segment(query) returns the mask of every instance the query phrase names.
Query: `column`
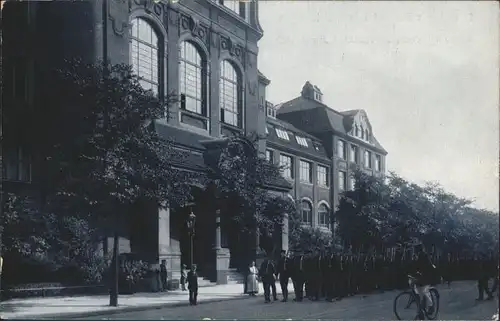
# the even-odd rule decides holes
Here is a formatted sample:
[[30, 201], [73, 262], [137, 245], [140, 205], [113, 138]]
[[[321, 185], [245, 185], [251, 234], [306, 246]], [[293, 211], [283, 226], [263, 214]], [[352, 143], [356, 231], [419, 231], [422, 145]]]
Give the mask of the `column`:
[[166, 264], [168, 273], [168, 283], [169, 289], [176, 289], [179, 287], [181, 255], [178, 242], [173, 247], [170, 230], [171, 229], [170, 218], [170, 208], [158, 209], [158, 264], [157, 269], [162, 260], [166, 260]]
[[215, 266], [216, 284], [227, 284], [228, 282], [229, 267], [230, 259], [230, 253], [229, 249], [221, 247], [221, 237], [220, 214], [220, 210], [218, 209], [215, 214], [216, 225], [215, 236], [215, 244], [214, 248], [215, 256]]
[[288, 214], [285, 213], [283, 216], [283, 221], [281, 237], [281, 250], [287, 251], [288, 253], [289, 247], [289, 219]]

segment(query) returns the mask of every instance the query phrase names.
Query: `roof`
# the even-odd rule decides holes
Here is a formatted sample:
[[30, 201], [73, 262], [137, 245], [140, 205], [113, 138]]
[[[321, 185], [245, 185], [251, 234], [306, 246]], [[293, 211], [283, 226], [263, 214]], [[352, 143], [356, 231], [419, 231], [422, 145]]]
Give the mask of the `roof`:
[[[294, 124], [303, 130], [313, 134], [335, 131], [336, 132], [347, 136], [350, 129], [348, 124], [352, 124], [352, 120], [360, 112], [366, 113], [363, 109], [350, 110], [339, 112], [318, 101], [300, 96], [289, 101], [282, 103], [282, 105], [277, 111], [277, 116], [281, 119]], [[372, 136], [373, 147], [386, 155], [387, 152], [374, 136]]]
[[[321, 141], [316, 137], [308, 133], [297, 128], [288, 122], [278, 119], [267, 118], [267, 124], [268, 132], [266, 140], [269, 143], [293, 150], [299, 153], [303, 153], [314, 156], [328, 162], [329, 160], [328, 154], [325, 149]], [[290, 139], [286, 140], [279, 138], [274, 128], [278, 128], [285, 129], [288, 133]], [[307, 147], [299, 144], [297, 141], [296, 136], [305, 138], [307, 142]]]
[[[202, 172], [206, 172], [207, 168], [206, 160], [207, 152], [206, 146], [208, 141], [212, 141], [216, 143], [222, 140], [211, 137], [202, 135], [158, 121], [155, 124], [155, 129], [160, 137], [173, 143], [176, 151], [173, 156], [173, 166], [179, 168]], [[265, 187], [272, 190], [287, 191], [292, 187], [288, 181], [281, 176], [269, 179], [265, 183]]]
[[264, 83], [266, 84], [264, 85], [269, 85], [271, 81], [259, 70], [257, 70], [259, 80], [260, 80]]

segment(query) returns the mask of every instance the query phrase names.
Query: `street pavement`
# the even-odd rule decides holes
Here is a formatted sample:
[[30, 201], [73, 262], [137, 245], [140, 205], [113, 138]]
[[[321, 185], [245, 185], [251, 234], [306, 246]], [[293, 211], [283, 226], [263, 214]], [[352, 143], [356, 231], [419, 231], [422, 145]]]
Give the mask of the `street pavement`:
[[[208, 303], [195, 306], [170, 307], [151, 309], [143, 311], [121, 313], [103, 316], [95, 316], [81, 319], [95, 320], [126, 319], [201, 319], [206, 318], [219, 319], [324, 319], [391, 320], [395, 319], [393, 312], [393, 300], [399, 291], [388, 291], [384, 293], [376, 293], [365, 296], [359, 295], [335, 302], [317, 301], [289, 302], [283, 303], [278, 301], [265, 304], [262, 296], [241, 300]], [[475, 282], [469, 281], [451, 283], [451, 287], [444, 285], [437, 286], [441, 294], [438, 320], [491, 320], [492, 315], [496, 312], [498, 305], [497, 299], [490, 301], [476, 302], [477, 290]], [[200, 296], [204, 296], [201, 291]]]

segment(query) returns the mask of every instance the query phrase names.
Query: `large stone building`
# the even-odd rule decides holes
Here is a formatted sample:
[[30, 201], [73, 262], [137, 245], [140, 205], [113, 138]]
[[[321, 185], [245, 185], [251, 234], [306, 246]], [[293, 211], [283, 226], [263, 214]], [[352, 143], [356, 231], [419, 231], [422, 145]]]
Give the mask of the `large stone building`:
[[[268, 137], [256, 143], [255, 150], [271, 161], [285, 166], [282, 179], [268, 184], [269, 191], [299, 202], [304, 223], [328, 229], [332, 227], [331, 215], [337, 204], [339, 191], [348, 188], [350, 164], [364, 164], [365, 171], [384, 173], [386, 152], [377, 141], [364, 111], [337, 112], [322, 104], [322, 95], [318, 88], [306, 82], [299, 98], [274, 106], [267, 101], [266, 88], [271, 82], [257, 69], [258, 41], [264, 35], [258, 20], [258, 1], [202, 0], [161, 1], [145, 0], [95, 0], [73, 2], [59, 1], [32, 1], [7, 3], [4, 7], [3, 76], [6, 83], [4, 90], [4, 110], [17, 112], [34, 108], [44, 108], [40, 95], [44, 90], [52, 90], [44, 80], [44, 73], [59, 66], [66, 57], [81, 57], [89, 62], [107, 58], [111, 63], [127, 63], [132, 65], [144, 87], [154, 90], [162, 100], [170, 93], [180, 94], [180, 102], [170, 107], [170, 118], [156, 120], [155, 127], [160, 135], [174, 142], [177, 149], [189, 155], [183, 163], [175, 165], [180, 169], [204, 173], [207, 167], [204, 156], [213, 148], [219, 146], [222, 139], [235, 133], [255, 134]], [[155, 263], [165, 259], [172, 277], [178, 277], [181, 263], [189, 263], [191, 254], [205, 275], [221, 284], [227, 282], [229, 270], [242, 262], [231, 262], [230, 238], [220, 225], [219, 209], [208, 207], [200, 192], [195, 202], [184, 207], [159, 210], [147, 204], [139, 204], [131, 209], [130, 218], [121, 230], [120, 251], [140, 253], [148, 260]], [[25, 124], [12, 124], [4, 128], [4, 187], [10, 191], [27, 190], [39, 192], [43, 174], [39, 165], [43, 152], [37, 150], [32, 138], [24, 133]], [[185, 228], [185, 220], [192, 211], [197, 217], [194, 253], [191, 252]], [[108, 238], [103, 241], [103, 252], [109, 251], [112, 240]], [[287, 249], [287, 230], [281, 236], [281, 247]]]

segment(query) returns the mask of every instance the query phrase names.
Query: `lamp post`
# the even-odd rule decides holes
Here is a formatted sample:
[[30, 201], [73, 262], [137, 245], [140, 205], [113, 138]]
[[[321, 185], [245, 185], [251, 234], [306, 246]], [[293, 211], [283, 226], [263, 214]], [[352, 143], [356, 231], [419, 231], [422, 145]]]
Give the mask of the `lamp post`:
[[191, 208], [191, 212], [189, 215], [187, 219], [187, 223], [188, 233], [190, 240], [190, 266], [192, 266], [194, 262], [193, 261], [193, 242], [195, 231], [196, 217]]

